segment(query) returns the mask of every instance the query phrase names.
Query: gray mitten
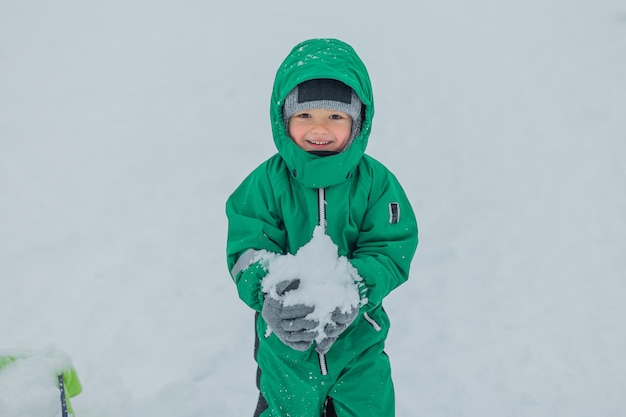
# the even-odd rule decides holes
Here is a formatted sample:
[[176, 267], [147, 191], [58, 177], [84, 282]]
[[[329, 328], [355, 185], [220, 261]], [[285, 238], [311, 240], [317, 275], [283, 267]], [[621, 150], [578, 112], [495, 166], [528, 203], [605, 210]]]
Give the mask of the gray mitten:
[[333, 322], [326, 325], [324, 330], [326, 337], [317, 342], [316, 350], [321, 354], [325, 354], [343, 331], [346, 330], [358, 315], [358, 307], [352, 306], [349, 312], [342, 312], [340, 308], [336, 308], [331, 315], [331, 319]]
[[276, 285], [276, 291], [280, 298], [276, 299], [266, 294], [262, 312], [262, 316], [270, 328], [284, 344], [298, 351], [304, 351], [308, 349], [318, 334], [311, 330], [317, 327], [317, 322], [304, 318], [309, 314], [314, 311], [314, 307], [300, 304], [285, 306], [283, 302], [283, 295], [288, 291], [297, 289], [300, 282], [298, 279], [287, 281], [282, 281]]
[[316, 345], [316, 351], [321, 354], [326, 354], [330, 349], [332, 345], [337, 339], [337, 337], [324, 337], [322, 340], [317, 342]]

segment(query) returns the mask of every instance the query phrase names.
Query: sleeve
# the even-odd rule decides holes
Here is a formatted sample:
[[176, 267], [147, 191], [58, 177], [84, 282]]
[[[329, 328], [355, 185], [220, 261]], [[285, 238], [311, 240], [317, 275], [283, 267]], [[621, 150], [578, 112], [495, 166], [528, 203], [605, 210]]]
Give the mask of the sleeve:
[[418, 242], [418, 230], [415, 215], [407, 196], [396, 178], [390, 172], [386, 171], [387, 175], [373, 175], [384, 178], [373, 186], [367, 210], [362, 225], [356, 247], [351, 259], [352, 264], [363, 279], [361, 285], [365, 286], [362, 293], [364, 304], [360, 309], [364, 312], [368, 312], [380, 305], [385, 297], [393, 290], [408, 280], [410, 265], [416, 250]]
[[254, 262], [254, 252], [262, 250], [282, 254], [286, 239], [286, 235], [281, 218], [278, 213], [266, 164], [263, 164], [249, 175], [227, 200], [226, 205], [226, 212], [228, 220], [227, 249], [227, 263], [232, 278], [236, 284], [239, 296], [246, 304], [255, 310], [260, 311], [263, 303], [263, 295], [261, 291], [261, 281], [267, 273], [259, 262]]

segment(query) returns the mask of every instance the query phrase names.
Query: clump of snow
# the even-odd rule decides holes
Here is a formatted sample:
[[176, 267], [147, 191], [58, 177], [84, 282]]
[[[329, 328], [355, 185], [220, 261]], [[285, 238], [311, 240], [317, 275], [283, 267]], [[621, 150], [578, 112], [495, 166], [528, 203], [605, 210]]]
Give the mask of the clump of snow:
[[[315, 340], [319, 342], [326, 337], [324, 330], [325, 326], [333, 323], [331, 315], [337, 309], [345, 313], [359, 307], [362, 303], [357, 285], [362, 279], [346, 257], [338, 255], [338, 249], [329, 236], [325, 234], [323, 228], [318, 226], [314, 231], [311, 241], [299, 249], [295, 255], [291, 254], [281, 255], [261, 250], [257, 260], [269, 271], [262, 283], [262, 290], [271, 297], [277, 299], [282, 299], [285, 305], [293, 305], [302, 304], [314, 307], [314, 311], [306, 317], [311, 320], [317, 321], [319, 325], [311, 331], [319, 332]], [[276, 285], [284, 281], [290, 281], [294, 279], [299, 279], [300, 283], [297, 289], [288, 291], [282, 295], [276, 293]]]
[[21, 417], [25, 416], [52, 417], [61, 416], [61, 409], [60, 390], [58, 384], [58, 375], [71, 367], [71, 362], [66, 353], [52, 347], [41, 350], [8, 350], [0, 349], [0, 390], [0, 417]]

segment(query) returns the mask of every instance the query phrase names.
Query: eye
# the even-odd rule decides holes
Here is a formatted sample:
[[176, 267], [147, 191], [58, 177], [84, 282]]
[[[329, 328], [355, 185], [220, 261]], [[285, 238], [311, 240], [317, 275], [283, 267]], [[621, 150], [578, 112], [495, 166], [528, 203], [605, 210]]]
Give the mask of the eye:
[[311, 118], [311, 114], [305, 112], [295, 113], [294, 117], [299, 118], [306, 119]]
[[340, 120], [346, 118], [343, 115], [339, 114], [332, 114], [331, 116], [330, 114], [330, 119], [336, 120]]

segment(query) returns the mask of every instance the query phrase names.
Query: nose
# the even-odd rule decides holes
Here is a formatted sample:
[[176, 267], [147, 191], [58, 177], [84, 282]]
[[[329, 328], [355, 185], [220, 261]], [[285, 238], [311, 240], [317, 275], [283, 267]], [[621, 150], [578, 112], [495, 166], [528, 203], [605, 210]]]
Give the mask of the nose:
[[314, 120], [312, 130], [314, 132], [327, 132], [328, 130], [328, 124], [327, 120], [326, 120], [322, 118]]

